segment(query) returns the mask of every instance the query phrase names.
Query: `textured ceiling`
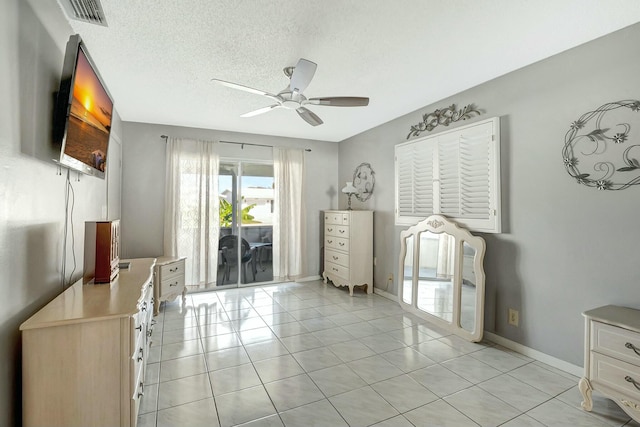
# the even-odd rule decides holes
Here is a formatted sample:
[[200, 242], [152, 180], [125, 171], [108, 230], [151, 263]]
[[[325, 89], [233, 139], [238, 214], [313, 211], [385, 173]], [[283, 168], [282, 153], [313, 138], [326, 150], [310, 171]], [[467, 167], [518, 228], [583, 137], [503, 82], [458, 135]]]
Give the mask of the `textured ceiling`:
[[[69, 19], [72, 29], [82, 37], [115, 100], [115, 106], [123, 120], [332, 141], [340, 141], [461, 91], [616, 30], [640, 21], [640, 0], [412, 0], [395, 1], [391, 0], [164, 0], [101, 0], [108, 24], [106, 28]], [[277, 94], [289, 84], [281, 69], [295, 64], [301, 56], [319, 64], [314, 79], [304, 93], [308, 97], [333, 96], [368, 96], [371, 100], [368, 107], [348, 108], [309, 106], [326, 123], [311, 127], [293, 111], [281, 109], [251, 118], [239, 118], [241, 114], [271, 104], [271, 99], [214, 84], [209, 79], [217, 77]], [[459, 99], [460, 105], [479, 100]]]

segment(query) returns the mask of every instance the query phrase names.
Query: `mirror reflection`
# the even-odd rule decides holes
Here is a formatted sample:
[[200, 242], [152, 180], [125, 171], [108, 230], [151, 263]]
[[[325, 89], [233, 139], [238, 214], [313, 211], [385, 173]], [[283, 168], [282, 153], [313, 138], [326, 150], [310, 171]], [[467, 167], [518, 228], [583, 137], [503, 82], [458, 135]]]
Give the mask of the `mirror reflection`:
[[474, 262], [476, 254], [476, 250], [465, 241], [463, 245], [462, 274], [461, 301], [461, 313], [460, 326], [464, 329], [470, 332], [474, 331], [475, 327], [475, 321], [476, 315], [475, 310], [477, 297], [476, 292], [476, 282], [477, 280], [474, 269]]
[[403, 288], [404, 292], [402, 294], [403, 301], [408, 304], [412, 304], [412, 280], [413, 276], [414, 242], [414, 236], [410, 236], [405, 240], [406, 246], [406, 254], [404, 259], [403, 278]]
[[399, 290], [400, 296], [399, 303], [405, 309], [467, 340], [477, 342], [481, 340], [483, 335], [485, 278], [483, 268], [483, 260], [486, 247], [483, 238], [474, 235], [454, 222], [441, 215], [432, 215], [400, 233], [401, 245], [398, 277], [402, 277]]
[[455, 239], [447, 233], [436, 234], [428, 231], [420, 233], [419, 250], [419, 267], [418, 288], [417, 307], [422, 310], [449, 322], [453, 322], [453, 287]]

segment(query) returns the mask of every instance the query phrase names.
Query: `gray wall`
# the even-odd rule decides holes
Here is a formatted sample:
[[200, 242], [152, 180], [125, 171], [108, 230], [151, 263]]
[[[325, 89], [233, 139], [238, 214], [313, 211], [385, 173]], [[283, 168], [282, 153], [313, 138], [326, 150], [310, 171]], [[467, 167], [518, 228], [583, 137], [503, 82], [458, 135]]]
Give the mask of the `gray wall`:
[[[366, 205], [354, 200], [354, 207], [375, 209], [375, 283], [384, 290], [388, 274], [396, 271], [399, 229], [393, 224], [393, 145], [404, 141], [410, 125], [417, 123], [422, 113], [451, 104], [475, 103], [485, 112], [480, 118], [502, 116], [504, 234], [487, 236], [487, 330], [575, 364], [582, 365], [582, 310], [608, 303], [640, 307], [637, 285], [640, 269], [634, 259], [639, 230], [634, 220], [640, 207], [639, 188], [615, 192], [601, 192], [573, 183], [565, 173], [560, 156], [563, 138], [569, 123], [587, 111], [609, 101], [640, 97], [637, 80], [640, 73], [640, 61], [635, 53], [640, 40], [640, 26], [637, 25], [424, 108], [339, 144], [321, 142], [132, 123], [120, 124], [116, 115], [113, 127], [123, 159], [122, 210], [124, 255], [131, 257], [157, 255], [161, 253], [164, 187], [164, 147], [159, 134], [208, 139], [224, 139], [313, 148], [307, 156], [308, 200], [308, 273], [319, 274], [320, 214], [322, 209], [346, 207], [346, 199], [337, 193], [359, 163], [369, 161], [377, 173], [376, 193]], [[20, 324], [61, 291], [62, 238], [65, 212], [64, 197], [65, 179], [50, 160], [59, 156], [50, 141], [52, 97], [59, 83], [64, 47], [71, 31], [56, 2], [39, 2], [36, 13], [25, 0], [0, 1], [0, 224], [0, 293], [4, 296], [0, 308], [0, 425], [14, 425], [20, 421]], [[119, 176], [109, 166], [108, 180], [86, 177], [72, 182], [75, 192], [74, 225], [77, 269], [74, 278], [81, 277], [83, 221], [119, 217]], [[519, 308], [521, 325], [517, 330], [505, 324], [507, 307]], [[234, 156], [261, 156], [265, 153], [245, 149]], [[66, 267], [69, 273], [73, 267], [70, 258]]]
[[[385, 290], [388, 273], [396, 274], [400, 228], [394, 226], [394, 145], [405, 141], [410, 127], [420, 121], [423, 114], [455, 103], [460, 107], [473, 102], [483, 113], [476, 120], [499, 116], [501, 120], [503, 234], [484, 234], [487, 244], [485, 267], [487, 278], [485, 329], [521, 344], [579, 366], [583, 365], [583, 310], [607, 304], [616, 304], [640, 308], [640, 264], [636, 260], [640, 238], [638, 215], [640, 208], [640, 186], [620, 191], [601, 191], [578, 184], [565, 173], [561, 152], [569, 125], [583, 114], [611, 101], [640, 98], [639, 82], [640, 62], [636, 49], [640, 44], [640, 23], [504, 76], [428, 106], [340, 143], [339, 160], [340, 183], [351, 179], [354, 168], [361, 162], [370, 162], [376, 173], [375, 193], [367, 204], [355, 202], [353, 207], [375, 209], [375, 284]], [[508, 307], [520, 310], [520, 327], [516, 328], [507, 324]], [[397, 295], [397, 280], [387, 291]], [[637, 131], [640, 121], [639, 115], [632, 125]], [[447, 129], [439, 127], [433, 133]]]
[[[165, 157], [165, 142], [160, 136], [165, 135], [181, 138], [234, 141], [299, 148], [309, 148], [313, 151], [305, 153], [306, 188], [307, 192], [306, 201], [307, 233], [308, 249], [306, 253], [306, 276], [317, 276], [320, 271], [320, 218], [322, 210], [338, 206], [336, 182], [338, 167], [338, 144], [320, 141], [296, 139], [171, 126], [125, 122], [124, 127], [122, 213], [122, 249], [126, 257], [160, 256], [163, 252]], [[220, 158], [272, 160], [272, 151], [268, 148], [220, 144]]]
[[[21, 416], [20, 360], [21, 352], [19, 325], [62, 291], [61, 278], [65, 202], [66, 170], [61, 176], [51, 159], [59, 157], [59, 147], [54, 147], [51, 140], [51, 119], [54, 95], [59, 85], [65, 45], [71, 31], [56, 2], [39, 2], [37, 15], [26, 0], [5, 0], [0, 3], [0, 108], [0, 269], [2, 276], [0, 287], [2, 298], [0, 305], [0, 426], [19, 425]], [[112, 184], [110, 192], [114, 203], [107, 203], [107, 183], [120, 181], [113, 174], [106, 180], [85, 176], [76, 181], [76, 174], [72, 173], [72, 185], [75, 192], [74, 222], [76, 265], [73, 281], [82, 276], [84, 221], [104, 219], [108, 211], [113, 215], [119, 215], [119, 184]], [[116, 115], [112, 132], [117, 136], [121, 131], [121, 123]], [[69, 253], [66, 269], [68, 274], [73, 270], [73, 260]], [[67, 250], [70, 254], [72, 246], [70, 239]]]

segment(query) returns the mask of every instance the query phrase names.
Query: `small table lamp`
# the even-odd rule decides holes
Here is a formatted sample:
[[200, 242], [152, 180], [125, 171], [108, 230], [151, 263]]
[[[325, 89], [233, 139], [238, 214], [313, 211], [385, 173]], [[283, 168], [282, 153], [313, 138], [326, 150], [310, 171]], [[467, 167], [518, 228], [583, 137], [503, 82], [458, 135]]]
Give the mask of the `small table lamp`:
[[353, 186], [353, 182], [346, 182], [346, 186], [340, 191], [348, 196], [348, 210], [352, 210], [351, 205], [351, 199], [352, 195], [358, 193], [358, 190]]

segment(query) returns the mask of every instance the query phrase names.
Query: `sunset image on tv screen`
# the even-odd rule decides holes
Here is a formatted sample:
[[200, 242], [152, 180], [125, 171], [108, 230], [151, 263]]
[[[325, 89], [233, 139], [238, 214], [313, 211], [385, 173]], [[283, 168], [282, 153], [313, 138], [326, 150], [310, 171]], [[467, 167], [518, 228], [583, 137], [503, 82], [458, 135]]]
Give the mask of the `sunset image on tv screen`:
[[64, 153], [100, 171], [105, 172], [107, 149], [111, 124], [113, 104], [83, 52], [80, 48], [78, 54], [71, 109], [67, 131]]

